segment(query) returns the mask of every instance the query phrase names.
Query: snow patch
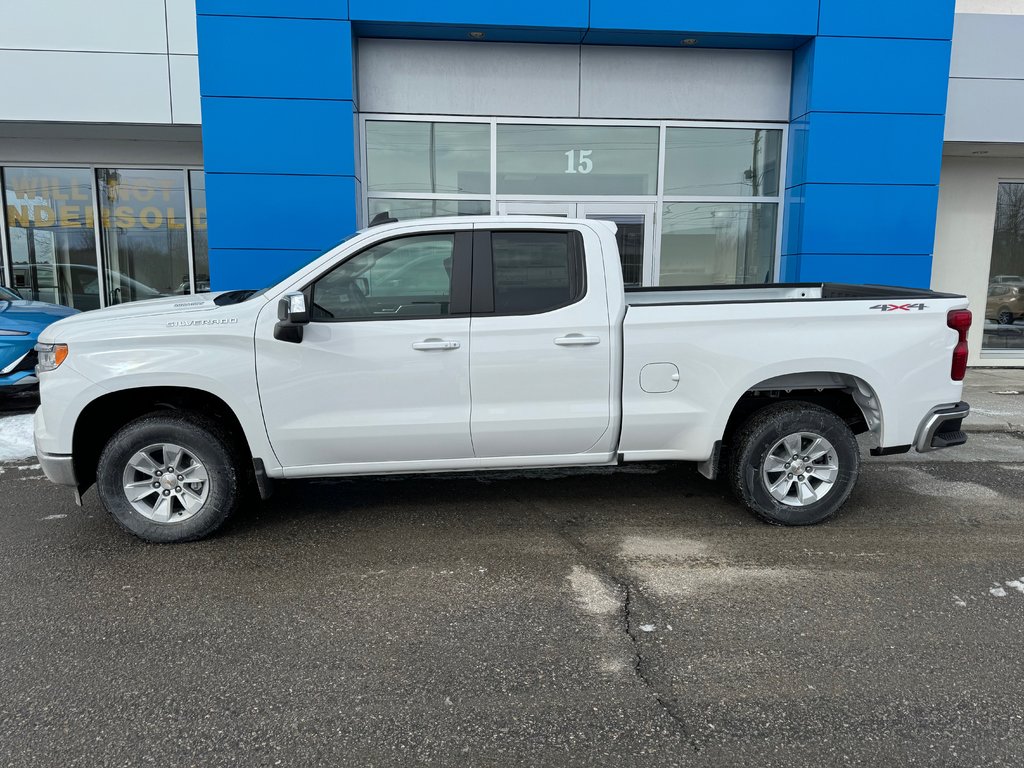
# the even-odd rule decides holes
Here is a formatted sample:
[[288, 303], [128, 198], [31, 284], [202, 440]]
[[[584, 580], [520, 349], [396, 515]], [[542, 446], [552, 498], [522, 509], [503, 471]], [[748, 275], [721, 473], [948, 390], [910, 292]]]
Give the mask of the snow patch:
[[995, 597], [1003, 597], [1007, 596], [1006, 590], [1002, 587], [998, 585], [989, 589], [990, 594]]
[[600, 658], [599, 665], [603, 673], [608, 675], [615, 676], [620, 675], [631, 670], [631, 666], [624, 660], [611, 658]]
[[648, 633], [656, 631], [656, 625], [652, 624], [643, 624], [639, 627], [642, 632]]
[[606, 584], [598, 575], [582, 566], [573, 566], [571, 573], [567, 577], [577, 603], [584, 612], [593, 616], [605, 616], [613, 614], [619, 611], [621, 602], [615, 589]]
[[1017, 591], [1020, 593], [1024, 594], [1024, 580], [1017, 579], [1019, 580], [1012, 580], [1004, 582], [1006, 586]]
[[780, 584], [800, 580], [812, 583], [820, 580], [820, 574], [813, 571], [791, 568], [743, 566], [685, 566], [657, 564], [651, 567], [638, 569], [640, 577], [652, 590], [661, 595], [683, 597], [713, 593], [723, 590], [741, 590], [747, 594], [776, 589]]
[[631, 535], [624, 538], [619, 546], [620, 555], [626, 560], [654, 560], [675, 562], [692, 560], [700, 558], [707, 550], [706, 543], [693, 539], [669, 535]]
[[934, 476], [922, 470], [905, 467], [900, 467], [899, 471], [907, 477], [907, 483], [912, 491], [918, 494], [937, 498], [954, 499], [973, 502], [982, 501], [995, 501], [1003, 498], [1001, 494], [981, 484], [970, 482], [945, 480]]
[[49, 520], [62, 519], [67, 517], [67, 514], [51, 514], [41, 519], [45, 521]]
[[33, 436], [33, 414], [21, 414], [10, 416], [0, 417], [0, 462], [13, 461], [29, 458], [35, 455]]

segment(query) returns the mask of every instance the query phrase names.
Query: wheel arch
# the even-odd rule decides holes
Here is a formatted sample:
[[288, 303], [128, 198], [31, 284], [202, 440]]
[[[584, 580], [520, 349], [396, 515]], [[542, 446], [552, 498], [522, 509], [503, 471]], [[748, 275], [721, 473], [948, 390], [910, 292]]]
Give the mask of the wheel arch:
[[829, 410], [844, 420], [855, 434], [870, 432], [876, 445], [881, 445], [883, 418], [880, 399], [874, 387], [862, 378], [850, 373], [831, 371], [805, 371], [783, 374], [763, 379], [747, 388], [734, 403], [726, 419], [715, 455], [701, 466], [702, 473], [708, 476], [717, 475], [720, 452], [728, 449], [731, 437], [758, 410], [778, 402], [798, 400], [813, 403]]
[[95, 482], [98, 460], [105, 443], [124, 425], [145, 414], [163, 410], [195, 412], [216, 420], [230, 436], [239, 452], [240, 469], [245, 472], [251, 471], [253, 454], [240, 420], [230, 405], [218, 396], [205, 390], [179, 386], [144, 386], [107, 393], [91, 401], [80, 413], [75, 423], [72, 440], [74, 469], [81, 493]]

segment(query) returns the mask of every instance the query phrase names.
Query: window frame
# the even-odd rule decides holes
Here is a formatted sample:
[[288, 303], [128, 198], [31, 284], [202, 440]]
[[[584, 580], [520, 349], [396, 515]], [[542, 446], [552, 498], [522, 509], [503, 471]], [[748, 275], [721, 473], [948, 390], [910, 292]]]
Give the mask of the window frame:
[[7, 168], [54, 169], [72, 169], [89, 171], [91, 180], [91, 201], [94, 212], [93, 230], [95, 241], [95, 257], [99, 278], [99, 291], [100, 309], [109, 306], [107, 299], [107, 281], [105, 271], [102, 232], [102, 217], [100, 210], [97, 170], [115, 168], [137, 170], [172, 171], [183, 171], [185, 178], [185, 200], [187, 209], [186, 228], [190, 291], [188, 295], [196, 295], [194, 239], [193, 227], [194, 209], [189, 178], [192, 171], [206, 172], [204, 166], [191, 164], [144, 163], [130, 162], [89, 163], [77, 162], [21, 162], [11, 161], [0, 164], [0, 208], [2, 212], [0, 219], [0, 278], [7, 287], [14, 287], [13, 257], [10, 250], [5, 191]]
[[[586, 253], [581, 232], [574, 228], [562, 229], [554, 228], [528, 229], [488, 228], [474, 230], [473, 240], [472, 300], [471, 307], [473, 317], [509, 317], [542, 315], [557, 311], [581, 302], [588, 296], [588, 289]], [[513, 312], [499, 312], [495, 310], [494, 294], [495, 290], [493, 259], [492, 236], [503, 233], [565, 234], [568, 240], [568, 265], [571, 293], [568, 301], [540, 310], [528, 310]]]
[[[988, 272], [986, 280], [986, 287], [979, 303], [983, 309], [975, 313], [975, 324], [980, 326], [980, 344], [978, 354], [981, 360], [1011, 361], [1024, 359], [1024, 348], [1014, 348], [986, 347], [985, 340], [987, 333], [986, 325], [987, 305], [989, 298], [989, 290], [993, 284], [991, 280], [993, 276], [992, 259], [995, 246], [995, 237], [999, 216], [999, 199], [1000, 187], [1004, 185], [1024, 185], [1024, 177], [1006, 176], [999, 176], [994, 179], [993, 188], [995, 199], [991, 231], [992, 239], [988, 255]], [[982, 317], [980, 324], [978, 320], [979, 313]]]
[[411, 315], [393, 315], [374, 317], [328, 318], [314, 318], [310, 312], [310, 323], [355, 323], [424, 320], [435, 320], [439, 321], [469, 317], [471, 308], [473, 230], [460, 230], [438, 229], [425, 232], [410, 232], [374, 241], [314, 276], [298, 289], [304, 294], [308, 306], [312, 309], [315, 284], [328, 276], [344, 264], [378, 246], [399, 240], [431, 236], [449, 236], [453, 237], [452, 272], [450, 281], [449, 310], [447, 314], [435, 316]]
[[[490, 201], [490, 215], [499, 214], [499, 203], [509, 202], [638, 203], [653, 203], [657, 206], [650, 233], [652, 240], [651, 273], [656, 281], [641, 287], [656, 287], [660, 272], [662, 229], [661, 213], [665, 203], [764, 203], [778, 206], [771, 278], [773, 284], [781, 281], [783, 238], [788, 214], [784, 193], [789, 182], [788, 166], [790, 125], [788, 121], [739, 121], [717, 120], [598, 118], [553, 118], [387, 113], [366, 112], [359, 115], [359, 166], [362, 178], [366, 179], [367, 161], [365, 129], [367, 121], [449, 122], [490, 124], [491, 135], [490, 194], [444, 194], [397, 192], [361, 192], [357, 215], [362, 227], [369, 221], [369, 199], [422, 199]], [[497, 124], [567, 125], [572, 126], [655, 126], [659, 128], [658, 174], [656, 195], [499, 195], [497, 191]], [[667, 195], [664, 189], [667, 132], [669, 128], [723, 128], [781, 130], [778, 194], [773, 196]]]

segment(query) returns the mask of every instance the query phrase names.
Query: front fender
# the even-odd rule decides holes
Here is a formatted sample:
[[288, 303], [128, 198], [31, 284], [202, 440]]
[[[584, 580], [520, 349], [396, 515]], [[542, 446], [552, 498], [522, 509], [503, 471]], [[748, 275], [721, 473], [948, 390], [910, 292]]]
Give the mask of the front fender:
[[[55, 374], [68, 367], [91, 384], [92, 394], [89, 400], [113, 393], [150, 387], [171, 387], [197, 390], [211, 394], [226, 403], [238, 419], [253, 456], [263, 459], [269, 471], [280, 467], [266, 435], [256, 382], [253, 338], [239, 334], [211, 335], [188, 334], [178, 338], [134, 339], [130, 345], [113, 346], [100, 341], [72, 342], [68, 360]], [[70, 430], [63, 424], [60, 433], [67, 436], [69, 452], [74, 421], [87, 404], [74, 397], [75, 409]], [[43, 391], [43, 404], [48, 405], [48, 393]]]

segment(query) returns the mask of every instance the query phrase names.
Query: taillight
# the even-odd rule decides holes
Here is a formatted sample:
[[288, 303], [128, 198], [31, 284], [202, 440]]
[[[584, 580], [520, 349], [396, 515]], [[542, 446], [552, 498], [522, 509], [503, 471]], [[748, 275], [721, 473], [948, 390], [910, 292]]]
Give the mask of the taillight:
[[951, 310], [947, 316], [947, 326], [958, 332], [958, 341], [954, 349], [952, 358], [951, 377], [953, 381], [963, 381], [967, 368], [968, 352], [967, 335], [972, 322], [972, 313], [968, 310]]

